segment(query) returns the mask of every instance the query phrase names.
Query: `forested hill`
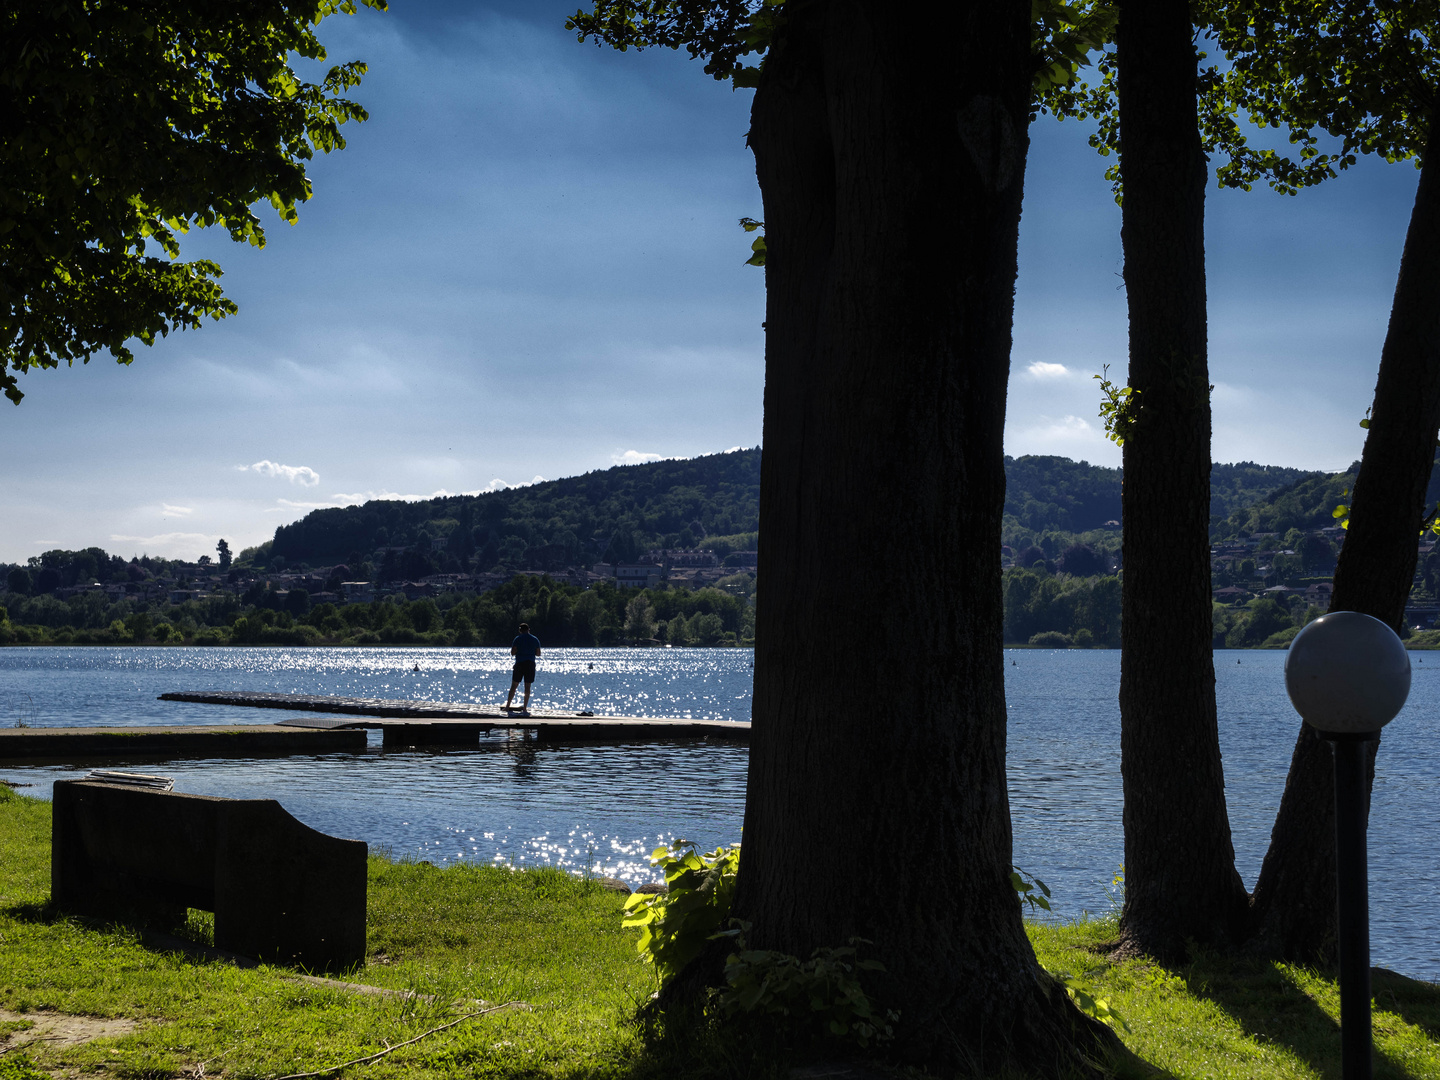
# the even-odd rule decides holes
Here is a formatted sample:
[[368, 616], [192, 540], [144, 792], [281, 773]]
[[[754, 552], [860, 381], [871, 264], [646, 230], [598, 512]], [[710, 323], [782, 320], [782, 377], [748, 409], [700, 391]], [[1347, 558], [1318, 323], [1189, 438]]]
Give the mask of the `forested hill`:
[[1020, 526], [1038, 533], [1048, 531], [1080, 533], [1103, 527], [1109, 520], [1119, 521], [1121, 514], [1121, 470], [1091, 465], [1087, 462], [1052, 456], [1024, 456], [1017, 458], [1005, 457], [1005, 468], [1007, 480], [1005, 514]]
[[[1046, 455], [1005, 459], [1007, 479], [1006, 515], [1008, 524], [1039, 533], [1047, 531], [1083, 533], [1121, 519], [1121, 470]], [[1232, 515], [1265, 501], [1267, 497], [1290, 485], [1328, 475], [1297, 469], [1243, 462], [1231, 464], [1213, 463], [1211, 474], [1211, 530], [1221, 527]]]
[[691, 547], [704, 538], [713, 549], [716, 538], [725, 538], [731, 548], [745, 544], [757, 529], [760, 453], [758, 448], [695, 458], [616, 467], [574, 477], [472, 496], [456, 496], [415, 502], [373, 501], [360, 506], [315, 510], [296, 523], [277, 529], [273, 542], [249, 554], [258, 565], [362, 561], [378, 548], [410, 549], [444, 568], [474, 565], [482, 570], [498, 565], [564, 566], [604, 560], [633, 561], [649, 547]]
[[[548, 568], [602, 561], [634, 561], [650, 548], [708, 547], [722, 554], [756, 546], [761, 451], [757, 448], [695, 458], [616, 467], [569, 478], [473, 496], [456, 496], [415, 502], [375, 501], [359, 506], [318, 510], [276, 532], [273, 542], [243, 554], [258, 567], [367, 561], [381, 548], [414, 563], [414, 576], [442, 569], [520, 567]], [[1035, 532], [1083, 533], [1121, 518], [1121, 470], [1055, 456], [1007, 457], [1006, 524]], [[1218, 535], [1240, 530], [1273, 531], [1273, 521], [1305, 520], [1307, 528], [1329, 523], [1333, 492], [1349, 486], [1319, 473], [1245, 462], [1212, 467], [1212, 522]]]
[[[1237, 498], [1233, 509], [1220, 520], [1212, 520], [1212, 532], [1218, 539], [1227, 539], [1246, 533], [1286, 533], [1293, 528], [1306, 532], [1335, 524], [1334, 511], [1337, 506], [1348, 503], [1360, 462], [1354, 462], [1346, 472], [1337, 474], [1305, 473], [1297, 480], [1269, 493], [1262, 499]], [[1440, 469], [1433, 468], [1424, 502], [1428, 511], [1440, 501]]]

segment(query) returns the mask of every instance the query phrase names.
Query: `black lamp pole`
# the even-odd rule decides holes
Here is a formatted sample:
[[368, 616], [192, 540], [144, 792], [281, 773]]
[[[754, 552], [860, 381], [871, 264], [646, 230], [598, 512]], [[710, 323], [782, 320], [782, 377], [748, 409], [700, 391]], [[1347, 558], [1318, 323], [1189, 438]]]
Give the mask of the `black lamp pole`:
[[1291, 642], [1285, 665], [1285, 681], [1290, 700], [1307, 724], [1332, 745], [1334, 767], [1337, 904], [1341, 1010], [1341, 1051], [1343, 1080], [1372, 1080], [1372, 1043], [1367, 850], [1367, 744], [1379, 740], [1380, 730], [1398, 714], [1407, 699], [1411, 681], [1410, 661], [1403, 644], [1391, 626], [1358, 611], [1329, 612], [1304, 627]]
[[1331, 743], [1334, 757], [1335, 819], [1338, 918], [1338, 946], [1340, 973], [1342, 1069], [1344, 1080], [1372, 1080], [1371, 986], [1368, 911], [1367, 808], [1366, 791], [1368, 743], [1379, 739], [1379, 731], [1348, 733], [1321, 733]]

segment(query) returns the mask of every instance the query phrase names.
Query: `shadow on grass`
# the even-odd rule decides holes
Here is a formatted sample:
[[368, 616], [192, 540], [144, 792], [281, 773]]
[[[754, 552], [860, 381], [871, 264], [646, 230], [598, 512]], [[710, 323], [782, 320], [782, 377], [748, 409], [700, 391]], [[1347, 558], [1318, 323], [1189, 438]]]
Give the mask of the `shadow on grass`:
[[1424, 1031], [1429, 1038], [1440, 1041], [1440, 984], [1418, 981], [1383, 968], [1372, 968], [1372, 997], [1376, 1008], [1393, 1013], [1409, 1024]]
[[13, 919], [18, 922], [37, 924], [49, 924], [65, 917], [64, 913], [59, 912], [48, 900], [42, 903], [30, 902], [10, 905], [0, 910], [0, 915]]
[[[1192, 994], [1215, 1003], [1233, 1018], [1253, 1040], [1285, 1046], [1323, 1078], [1338, 1080], [1342, 1076], [1340, 1025], [1299, 985], [1292, 974], [1276, 962], [1246, 958], [1201, 956], [1180, 972]], [[1434, 1038], [1440, 1015], [1440, 989], [1386, 972], [1374, 989], [1377, 1008], [1396, 1013]], [[1397, 1080], [1426, 1080], [1389, 1056], [1377, 1046], [1373, 1053], [1375, 1077]]]
[[1151, 1064], [1117, 1042], [1118, 1052], [1099, 1058], [1087, 1070], [1058, 1063], [1047, 1070], [1031, 1072], [1004, 1065], [998, 1072], [981, 1070], [974, 1062], [937, 1073], [891, 1059], [904, 1044], [865, 1049], [823, 1036], [822, 1030], [776, 1017], [733, 1018], [720, 1024], [708, 1022], [694, 1010], [676, 1009], [661, 1013], [652, 1002], [638, 1004], [623, 1022], [634, 1027], [642, 1048], [619, 1075], [626, 1080], [672, 1080], [677, 1076], [692, 1080], [933, 1080], [937, 1075], [970, 1080], [1090, 1080], [1101, 1074], [1113, 1080], [1176, 1080], [1174, 1074]]
[[11, 905], [0, 910], [0, 915], [21, 923], [52, 926], [58, 923], [69, 923], [99, 932], [120, 930], [133, 934], [143, 948], [156, 953], [181, 953], [193, 961], [226, 961], [245, 967], [259, 966], [257, 960], [213, 947], [213, 914], [192, 909], [176, 908], [119, 908], [103, 916], [69, 911], [48, 900], [42, 903], [33, 902]]

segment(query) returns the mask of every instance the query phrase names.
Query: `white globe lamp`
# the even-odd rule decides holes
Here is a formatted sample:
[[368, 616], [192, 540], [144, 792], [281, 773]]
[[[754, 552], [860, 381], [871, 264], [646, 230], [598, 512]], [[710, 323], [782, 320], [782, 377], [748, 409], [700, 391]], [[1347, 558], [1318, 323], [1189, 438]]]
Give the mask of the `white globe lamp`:
[[1293, 639], [1284, 666], [1287, 693], [1303, 720], [1320, 732], [1354, 736], [1378, 731], [1397, 715], [1407, 699], [1411, 681], [1410, 659], [1398, 635], [1384, 622], [1359, 612], [1343, 611], [1327, 614], [1311, 622]]

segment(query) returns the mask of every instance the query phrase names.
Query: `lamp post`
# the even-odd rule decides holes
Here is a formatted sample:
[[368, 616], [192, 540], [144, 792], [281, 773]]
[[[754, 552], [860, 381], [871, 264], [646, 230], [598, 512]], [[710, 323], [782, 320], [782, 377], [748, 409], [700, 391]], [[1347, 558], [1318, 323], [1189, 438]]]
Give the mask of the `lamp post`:
[[1388, 625], [1363, 613], [1344, 611], [1327, 614], [1307, 625], [1291, 642], [1284, 669], [1287, 693], [1303, 720], [1331, 743], [1334, 759], [1336, 858], [1341, 1007], [1342, 1068], [1345, 1080], [1371, 1080], [1371, 1004], [1366, 835], [1366, 743], [1379, 739], [1380, 730], [1400, 711], [1408, 695], [1411, 678], [1410, 660], [1400, 639]]

